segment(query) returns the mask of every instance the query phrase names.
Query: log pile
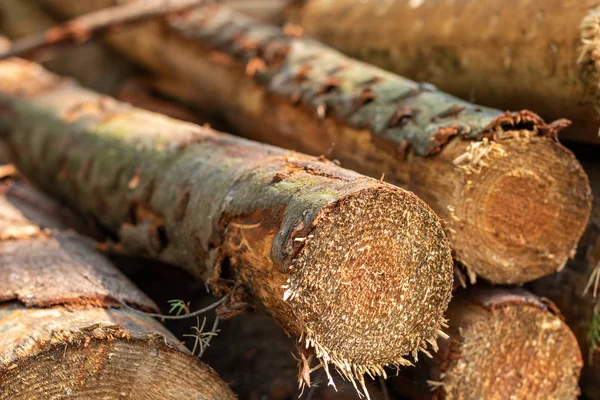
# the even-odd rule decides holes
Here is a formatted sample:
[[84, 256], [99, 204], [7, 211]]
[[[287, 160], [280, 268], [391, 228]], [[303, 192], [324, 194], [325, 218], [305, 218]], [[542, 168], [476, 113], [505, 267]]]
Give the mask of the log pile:
[[[166, 84], [158, 84], [159, 88], [202, 109], [215, 112], [247, 137], [315, 155], [324, 155], [341, 161], [344, 166], [387, 181], [413, 191], [424, 200], [447, 222], [446, 230], [456, 258], [465, 267], [473, 282], [477, 275], [493, 283], [521, 284], [559, 270], [573, 254], [586, 223], [591, 205], [589, 187], [584, 173], [573, 154], [554, 140], [559, 130], [567, 124], [563, 119], [549, 125], [531, 111], [506, 113], [472, 104], [438, 91], [431, 85], [419, 84], [356, 61], [315, 42], [301, 38], [285, 29], [259, 24], [227, 8], [208, 5], [183, 15], [168, 18], [166, 30], [163, 21], [145, 21], [107, 36], [107, 42], [168, 80]], [[99, 3], [46, 0], [57, 9], [71, 15], [94, 8]], [[532, 203], [531, 198], [546, 200]]]
[[504, 109], [515, 108], [533, 108], [545, 118], [568, 118], [573, 121], [573, 127], [564, 132], [563, 139], [600, 144], [598, 133], [600, 103], [599, 78], [600, 9], [596, 1], [542, 0], [505, 3], [501, 0], [436, 1], [395, 0], [386, 2], [351, 0], [322, 1], [318, 0], [304, 0], [293, 3], [285, 12], [286, 18], [300, 25], [309, 34], [353, 56], [416, 80], [431, 82], [446, 91], [463, 98], [474, 99], [483, 104]]
[[[592, 192], [598, 170], [591, 149], [565, 147], [557, 138], [585, 136], [595, 124], [594, 41], [593, 9], [585, 2], [564, 12], [561, 0], [522, 7], [540, 11], [508, 22], [509, 7], [492, 0], [462, 3], [417, 1], [225, 1], [226, 5], [198, 0], [42, 0], [0, 1], [0, 33], [13, 40], [0, 49], [0, 154], [15, 163], [0, 168], [0, 332], [9, 332], [0, 338], [0, 399], [63, 396], [145, 398], [234, 398], [230, 388], [241, 398], [376, 399], [574, 399], [582, 392], [589, 399], [600, 399], [596, 377], [600, 360], [600, 266], [598, 216]], [[466, 32], [456, 26], [479, 26], [485, 14], [497, 9], [498, 26], [517, 27], [538, 15], [537, 24], [521, 33], [492, 27]], [[174, 316], [167, 317], [107, 259], [107, 255], [161, 306], [169, 299]], [[547, 85], [539, 85], [543, 48], [549, 42], [553, 62]], [[208, 304], [217, 311], [190, 329], [191, 309]], [[491, 78], [475, 88], [479, 106], [465, 90], [482, 74]], [[504, 63], [490, 55], [501, 50], [489, 43], [507, 47]], [[576, 61], [570, 49], [579, 39], [583, 45]], [[198, 294], [206, 289], [221, 298], [216, 302]], [[542, 29], [563, 13], [562, 25]], [[33, 190], [30, 183], [59, 200], [61, 204]], [[395, 73], [440, 85], [412, 81]], [[226, 383], [203, 362], [214, 367]]]
[[404, 357], [435, 345], [452, 288], [452, 267], [450, 251], [438, 217], [414, 194], [340, 168], [334, 163], [243, 140], [140, 110], [91, 92], [58, 77], [29, 62], [16, 59], [1, 62], [0, 71], [0, 105], [9, 114], [3, 121], [9, 126], [6, 139], [13, 150], [20, 170], [48, 191], [56, 194], [84, 213], [90, 213], [108, 229], [119, 236], [125, 252], [157, 258], [186, 268], [199, 278], [210, 281], [217, 290], [240, 291], [230, 306], [233, 312], [249, 298], [272, 316], [289, 334], [306, 344], [305, 349], [316, 355], [326, 370], [331, 362], [349, 379], [361, 381], [366, 372], [384, 376], [382, 367], [410, 364]]
[[[32, 399], [72, 397], [83, 398], [135, 398], [134, 392], [151, 393], [150, 399], [231, 399], [235, 397], [226, 384], [206, 365], [199, 361], [169, 332], [157, 321], [134, 310], [156, 311], [156, 305], [138, 289], [105, 258], [94, 250], [93, 243], [70, 230], [57, 215], [61, 208], [30, 188], [4, 181], [0, 185], [0, 363], [0, 399]], [[119, 302], [125, 302], [130, 308], [122, 308]]]

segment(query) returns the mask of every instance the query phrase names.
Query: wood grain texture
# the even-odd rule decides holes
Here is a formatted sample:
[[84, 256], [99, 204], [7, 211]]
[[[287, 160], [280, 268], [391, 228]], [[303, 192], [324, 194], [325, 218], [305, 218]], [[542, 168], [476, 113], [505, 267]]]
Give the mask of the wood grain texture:
[[427, 359], [412, 370], [391, 379], [391, 385], [399, 392], [416, 399], [504, 399], [508, 398], [529, 399], [576, 399], [580, 393], [578, 383], [583, 362], [577, 339], [553, 304], [524, 290], [481, 286], [459, 292], [451, 303], [448, 313], [450, 323], [448, 339], [438, 339], [440, 350], [432, 359]]
[[600, 385], [596, 377], [600, 374], [600, 349], [591, 343], [590, 336], [594, 317], [598, 318], [599, 303], [597, 297], [597, 269], [600, 264], [600, 166], [593, 160], [588, 160], [583, 163], [589, 176], [594, 194], [594, 204], [589, 224], [579, 244], [576, 258], [567, 264], [566, 268], [558, 274], [535, 281], [531, 283], [531, 290], [537, 294], [550, 299], [561, 309], [567, 322], [576, 335], [584, 355], [585, 364], [582, 375], [581, 385], [583, 394], [588, 398], [594, 400], [600, 399]]

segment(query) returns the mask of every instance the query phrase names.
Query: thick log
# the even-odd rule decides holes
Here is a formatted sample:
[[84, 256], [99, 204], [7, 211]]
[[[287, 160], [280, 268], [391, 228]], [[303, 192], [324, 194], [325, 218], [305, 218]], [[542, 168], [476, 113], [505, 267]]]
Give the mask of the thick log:
[[302, 26], [308, 34], [350, 55], [416, 80], [429, 82], [459, 97], [473, 99], [480, 103], [502, 109], [519, 108], [532, 108], [545, 118], [567, 117], [575, 123], [561, 135], [562, 139], [599, 143], [598, 129], [600, 125], [600, 84], [599, 77], [600, 9], [596, 0], [536, 0], [532, 1], [472, 0], [465, 1], [401, 0], [382, 1], [338, 0], [327, 1], [304, 0], [296, 3], [288, 12], [288, 18]]
[[[311, 387], [302, 389], [298, 387], [298, 359], [295, 354], [298, 344], [288, 337], [273, 320], [264, 314], [250, 311], [232, 318], [219, 321], [219, 334], [211, 342], [202, 355], [202, 360], [211, 366], [241, 399], [299, 400], [358, 400], [356, 391], [351, 383], [336, 374], [332, 376], [336, 387], [328, 386], [324, 371], [314, 361], [312, 367], [318, 367], [311, 377]], [[165, 304], [172, 299], [182, 299], [190, 310], [201, 309], [215, 303], [216, 298], [206, 292], [205, 286], [202, 282], [194, 280], [184, 269], [172, 269], [158, 261], [152, 261], [126, 256], [113, 257], [113, 262], [145, 293], [159, 304]], [[175, 336], [184, 338], [188, 347], [194, 346], [195, 337], [184, 336], [190, 333], [190, 319], [167, 319], [164, 324]], [[385, 398], [381, 378], [373, 380], [366, 377], [366, 385], [372, 400], [402, 400], [406, 399], [389, 392]], [[207, 314], [206, 326], [211, 326], [213, 322], [211, 314]]]
[[[338, 159], [347, 167], [375, 177], [385, 176], [386, 181], [411, 189], [429, 204], [447, 223], [446, 228], [456, 258], [466, 266], [473, 280], [476, 275], [496, 283], [523, 283], [561, 269], [572, 254], [585, 227], [591, 205], [590, 191], [584, 172], [572, 154], [553, 139], [561, 123], [547, 125], [536, 115], [527, 111], [511, 114], [470, 104], [443, 93], [428, 85], [422, 85], [353, 60], [315, 42], [296, 37], [298, 33], [258, 24], [228, 9], [214, 6], [199, 9], [164, 23], [160, 21], [149, 22], [106, 36], [114, 46], [159, 74], [180, 80], [186, 96], [195, 88], [196, 105], [205, 110], [214, 110], [247, 137], [317, 155], [322, 154]], [[66, 13], [94, 9], [92, 2], [45, 1]]]
[[35, 192], [21, 188], [16, 192], [6, 183], [2, 183], [0, 201], [0, 332], [0, 399], [21, 399], [70, 397], [81, 398], [179, 399], [183, 398], [208, 399], [235, 399], [234, 395], [225, 383], [207, 366], [190, 353], [177, 339], [156, 321], [129, 309], [116, 308], [123, 301], [135, 308], [151, 311], [156, 310], [156, 305], [142, 293], [106, 259], [95, 251], [91, 242], [70, 231], [58, 220], [38, 209], [30, 201]]
[[[594, 400], [600, 400], [600, 383], [597, 378], [600, 374], [600, 324], [600, 304], [597, 297], [600, 262], [600, 166], [594, 162], [585, 162], [584, 166], [590, 178], [595, 196], [590, 222], [579, 244], [577, 256], [575, 260], [568, 263], [566, 268], [558, 274], [532, 282], [531, 288], [536, 294], [548, 298], [557, 304], [565, 316], [565, 320], [573, 330], [577, 337], [584, 354], [585, 365], [583, 371], [581, 385], [583, 394], [588, 398]], [[594, 329], [594, 320], [597, 321]], [[596, 335], [592, 335], [595, 329]]]
[[234, 286], [232, 281], [297, 340], [301, 340], [307, 357], [315, 353], [326, 369], [330, 362], [348, 378], [361, 380], [364, 373], [382, 374], [382, 366], [409, 364], [404, 356], [426, 348], [439, 335], [452, 286], [452, 262], [447, 240], [437, 216], [412, 193], [341, 168], [334, 163], [234, 137], [137, 109], [81, 88], [23, 60], [14, 59], [0, 63], [0, 103], [5, 111], [1, 119], [8, 129], [8, 138], [22, 172], [47, 190], [61, 196], [81, 211], [94, 215], [106, 228], [118, 234], [126, 250], [182, 266], [204, 280], [210, 280], [215, 288]]
[[449, 339], [439, 339], [440, 351], [431, 359], [417, 365], [416, 370], [406, 370], [400, 376], [391, 378], [391, 386], [414, 399], [539, 399], [576, 399], [579, 393], [578, 381], [583, 363], [577, 339], [553, 304], [541, 299], [522, 289], [508, 289], [482, 286], [470, 288], [454, 297], [448, 310], [449, 326]]

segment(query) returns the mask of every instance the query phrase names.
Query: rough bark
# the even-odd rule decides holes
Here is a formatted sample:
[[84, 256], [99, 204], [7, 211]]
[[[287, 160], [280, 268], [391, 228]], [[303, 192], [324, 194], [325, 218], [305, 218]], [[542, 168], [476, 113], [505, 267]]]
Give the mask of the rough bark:
[[596, 276], [600, 263], [600, 166], [592, 162], [587, 162], [584, 166], [590, 177], [595, 197], [590, 222], [579, 244], [577, 256], [575, 260], [568, 263], [566, 268], [557, 275], [538, 280], [531, 284], [531, 289], [537, 294], [548, 298], [557, 304], [565, 316], [565, 320], [573, 330], [584, 353], [585, 364], [581, 384], [583, 394], [588, 398], [594, 400], [600, 400], [600, 383], [597, 378], [600, 374], [600, 349], [597, 345], [600, 340], [591, 341], [592, 321], [600, 318], [598, 298], [594, 294], [597, 285]]
[[364, 372], [382, 373], [382, 366], [408, 364], [403, 356], [427, 347], [439, 334], [452, 286], [452, 262], [448, 244], [437, 216], [412, 193], [338, 167], [335, 163], [252, 142], [137, 109], [86, 90], [56, 76], [31, 63], [16, 59], [0, 63], [0, 103], [5, 111], [1, 119], [11, 133], [8, 137], [22, 172], [48, 190], [64, 198], [81, 211], [94, 215], [105, 227], [118, 234], [125, 250], [181, 265], [218, 288], [236, 283], [291, 335], [302, 342], [308, 357], [313, 351], [326, 368], [332, 362], [346, 377], [361, 380]]
[[448, 311], [450, 339], [439, 339], [440, 350], [433, 359], [417, 365], [416, 370], [406, 370], [398, 377], [391, 378], [391, 386], [414, 399], [440, 398], [445, 399], [576, 399], [579, 393], [578, 381], [583, 363], [580, 349], [573, 333], [552, 304], [533, 295], [525, 290], [484, 287], [471, 288], [458, 294], [452, 301]]
[[94, 250], [92, 243], [65, 228], [61, 221], [34, 207], [30, 200], [37, 195], [30, 190], [21, 188], [15, 192], [5, 181], [1, 185], [0, 208], [0, 332], [0, 399], [60, 398], [64, 397], [83, 398], [179, 399], [184, 398], [207, 399], [234, 399], [234, 395], [224, 382], [208, 367], [191, 354], [161, 324], [130, 309], [119, 309], [119, 299], [138, 309], [154, 311], [157, 307], [108, 261]]
[[[168, 21], [144, 23], [108, 36], [107, 40], [117, 48], [161, 75], [180, 80], [175, 96], [185, 96], [202, 109], [215, 111], [248, 137], [317, 155], [324, 154], [340, 160], [347, 167], [375, 177], [385, 176], [386, 181], [411, 189], [427, 202], [447, 223], [446, 227], [456, 258], [466, 266], [473, 279], [476, 274], [494, 283], [522, 283], [561, 269], [572, 254], [585, 227], [591, 205], [590, 192], [585, 174], [572, 154], [553, 139], [561, 123], [547, 125], [536, 115], [527, 111], [512, 114], [474, 105], [445, 94], [426, 84], [419, 84], [353, 60], [310, 40], [295, 37], [296, 33], [258, 24], [225, 8], [206, 7]], [[74, 13], [94, 9], [92, 3], [45, 0], [57, 9]]]
[[502, 108], [533, 108], [545, 118], [566, 117], [574, 121], [573, 127], [560, 136], [564, 139], [600, 143], [598, 136], [600, 102], [599, 77], [600, 10], [597, 1], [539, 0], [526, 2], [493, 0], [443, 1], [423, 1], [407, 0], [377, 1], [339, 0], [329, 1], [308, 0], [297, 3], [289, 12], [289, 18], [302, 26], [307, 33], [353, 56], [416, 80], [429, 82], [459, 97], [475, 99], [482, 104]]

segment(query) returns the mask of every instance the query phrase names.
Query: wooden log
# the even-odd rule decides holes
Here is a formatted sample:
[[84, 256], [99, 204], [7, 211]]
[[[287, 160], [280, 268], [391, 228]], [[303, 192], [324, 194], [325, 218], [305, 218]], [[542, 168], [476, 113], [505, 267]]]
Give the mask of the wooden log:
[[[55, 73], [72, 77], [83, 85], [101, 93], [113, 96], [120, 100], [150, 111], [157, 112], [179, 119], [196, 123], [206, 123], [209, 118], [189, 110], [180, 104], [158, 97], [150, 84], [153, 80], [140, 71], [123, 56], [110, 49], [96, 39], [79, 45], [53, 49], [49, 53], [43, 54], [35, 58], [44, 66]], [[12, 40], [48, 29], [56, 25], [57, 21], [45, 12], [39, 3], [32, 0], [9, 0], [0, 2], [0, 31], [8, 36]]]
[[[36, 60], [42, 62], [45, 67], [59, 74], [72, 76], [85, 86], [91, 87], [105, 94], [115, 94], [126, 80], [134, 73], [135, 67], [119, 54], [111, 50], [98, 41], [89, 41], [76, 47], [56, 48], [40, 53]], [[40, 4], [31, 0], [5, 0], [0, 2], [0, 30], [11, 39], [19, 38], [51, 28], [56, 24], [55, 20], [40, 8]]]
[[576, 399], [579, 394], [578, 382], [583, 362], [577, 340], [557, 309], [550, 303], [537, 297], [522, 289], [509, 289], [483, 286], [470, 288], [454, 297], [448, 310], [449, 326], [449, 338], [439, 340], [440, 351], [433, 358], [417, 365], [416, 370], [405, 369], [400, 376], [391, 378], [390, 384], [396, 390], [415, 399], [504, 399], [508, 398], [529, 399]]
[[288, 18], [303, 27], [308, 34], [350, 55], [416, 80], [429, 82], [452, 94], [501, 109], [520, 108], [533, 109], [545, 118], [567, 117], [575, 123], [563, 133], [561, 139], [600, 143], [598, 129], [600, 125], [600, 87], [599, 78], [600, 8], [595, 0], [570, 1], [566, 0], [536, 0], [526, 2], [493, 0], [443, 1], [401, 0], [383, 1], [337, 0], [330, 1], [302, 0], [288, 10]]
[[56, 193], [83, 212], [93, 214], [105, 227], [117, 234], [126, 250], [183, 266], [203, 280], [210, 280], [215, 288], [239, 289], [270, 315], [294, 338], [302, 341], [306, 358], [316, 353], [326, 370], [330, 362], [348, 378], [361, 381], [364, 373], [382, 374], [382, 366], [410, 364], [404, 357], [427, 347], [439, 335], [452, 286], [452, 262], [449, 247], [438, 217], [412, 193], [341, 168], [334, 163], [234, 137], [137, 109], [81, 88], [23, 60], [14, 59], [0, 63], [0, 103], [5, 111], [1, 121], [8, 126], [8, 138], [22, 172], [50, 192]]
[[565, 316], [565, 320], [573, 330], [584, 353], [585, 365], [583, 371], [581, 385], [583, 394], [588, 398], [594, 400], [600, 400], [600, 383], [597, 378], [600, 374], [600, 324], [600, 306], [597, 296], [600, 260], [600, 166], [592, 160], [583, 164], [590, 178], [595, 196], [590, 222], [579, 245], [576, 259], [570, 262], [565, 269], [558, 274], [532, 282], [531, 288], [536, 294], [548, 298], [557, 304]]
[[[213, 346], [207, 349], [203, 357], [227, 382], [231, 382], [233, 388], [240, 398], [251, 399], [287, 400], [295, 398], [321, 400], [356, 400], [357, 396], [352, 384], [334, 375], [335, 389], [327, 384], [325, 373], [321, 370], [315, 372], [312, 380], [313, 384], [310, 389], [299, 390], [297, 382], [298, 371], [296, 367], [297, 361], [293, 357], [297, 345], [289, 338], [266, 316], [254, 313], [247, 313], [238, 317], [223, 321], [220, 325], [221, 331]], [[372, 400], [390, 400], [383, 395], [378, 380], [367, 379], [365, 385]], [[204, 300], [199, 306], [208, 303]], [[304, 397], [298, 396], [303, 392]]]
[[[231, 318], [219, 321], [219, 332], [202, 355], [202, 360], [213, 368], [241, 399], [296, 400], [358, 400], [357, 395], [353, 385], [336, 374], [332, 375], [336, 388], [329, 386], [324, 372], [315, 362], [312, 366], [318, 369], [311, 375], [311, 387], [303, 390], [298, 387], [298, 360], [295, 354], [298, 344], [288, 337], [273, 320], [264, 314], [250, 311]], [[128, 256], [112, 257], [113, 262], [145, 293], [159, 304], [164, 304], [173, 299], [181, 299], [190, 310], [202, 309], [216, 302], [217, 298], [207, 293], [203, 283], [195, 280], [185, 270], [170, 268], [160, 261], [150, 261]], [[167, 319], [164, 324], [175, 336], [184, 338], [189, 349], [194, 345], [195, 339], [185, 335], [190, 333], [190, 319]], [[372, 400], [406, 400], [389, 392], [387, 398], [384, 393], [381, 378], [373, 380], [366, 377], [366, 386]], [[212, 314], [207, 314], [206, 326], [212, 326]]]
[[[317, 155], [321, 154], [341, 160], [344, 166], [388, 181], [414, 191], [447, 222], [446, 229], [456, 257], [467, 268], [473, 281], [476, 275], [495, 283], [523, 283], [561, 269], [572, 254], [585, 227], [591, 206], [590, 190], [584, 173], [572, 153], [553, 140], [562, 122], [548, 125], [532, 112], [507, 113], [471, 104], [443, 93], [426, 84], [419, 84], [353, 60], [315, 42], [298, 37], [296, 32], [258, 24], [228, 9], [212, 5], [166, 21], [147, 22], [107, 36], [107, 40], [117, 48], [161, 75], [180, 80], [173, 96], [193, 96], [197, 107], [218, 113], [247, 137]], [[93, 3], [44, 0], [57, 9], [67, 13], [93, 9]]]
[[191, 354], [177, 339], [155, 320], [126, 308], [120, 308], [120, 301], [142, 310], [156, 311], [156, 305], [138, 289], [106, 259], [94, 250], [93, 243], [64, 228], [60, 221], [40, 210], [24, 199], [36, 196], [30, 189], [25, 197], [22, 189], [16, 194], [5, 181], [0, 189], [0, 309], [0, 399], [60, 398], [65, 397], [84, 398], [179, 399], [184, 398], [207, 399], [235, 399], [233, 393], [214, 371]]

